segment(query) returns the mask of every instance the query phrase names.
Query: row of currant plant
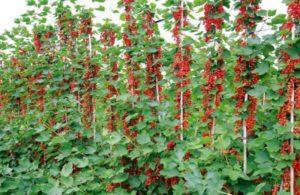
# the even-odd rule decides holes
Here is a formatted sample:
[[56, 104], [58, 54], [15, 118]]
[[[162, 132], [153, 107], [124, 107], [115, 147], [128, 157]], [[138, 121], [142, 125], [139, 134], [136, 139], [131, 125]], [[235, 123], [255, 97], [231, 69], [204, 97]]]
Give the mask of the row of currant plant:
[[[16, 27], [0, 35], [0, 194], [179, 194], [273, 194], [300, 194], [300, 38], [300, 0], [285, 0], [287, 14], [277, 14], [275, 10], [265, 10], [261, 8], [261, 0], [209, 0], [205, 1], [169, 0], [160, 2], [141, 0], [122, 0], [118, 1], [86, 0], [95, 7], [88, 9], [73, 0], [26, 0], [30, 10], [16, 20]], [[121, 20], [115, 24], [110, 19], [106, 19], [105, 4], [118, 4], [113, 14]], [[173, 40], [168, 42], [168, 36], [172, 36]]]

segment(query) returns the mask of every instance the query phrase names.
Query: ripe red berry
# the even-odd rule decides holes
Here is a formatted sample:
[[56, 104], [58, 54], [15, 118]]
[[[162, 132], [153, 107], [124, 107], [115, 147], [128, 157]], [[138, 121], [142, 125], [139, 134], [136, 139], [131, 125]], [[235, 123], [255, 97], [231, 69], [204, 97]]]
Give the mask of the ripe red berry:
[[175, 146], [176, 145], [174, 141], [170, 141], [169, 143], [168, 141], [167, 148], [169, 150], [173, 150]]

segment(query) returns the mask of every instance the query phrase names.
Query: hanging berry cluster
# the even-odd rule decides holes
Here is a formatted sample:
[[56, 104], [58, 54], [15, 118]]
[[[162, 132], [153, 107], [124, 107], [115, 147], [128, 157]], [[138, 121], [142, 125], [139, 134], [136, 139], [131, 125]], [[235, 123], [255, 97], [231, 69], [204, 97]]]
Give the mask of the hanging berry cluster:
[[38, 33], [34, 33], [34, 44], [35, 50], [38, 54], [39, 53], [42, 51], [42, 46], [40, 38], [41, 38], [39, 34]]
[[[140, 83], [140, 78], [138, 73], [140, 69], [140, 65], [134, 58], [136, 54], [134, 54], [134, 48], [137, 44], [138, 40], [138, 32], [137, 23], [133, 13], [135, 6], [135, 0], [123, 0], [123, 4], [125, 7], [125, 21], [126, 23], [124, 31], [122, 35], [123, 41], [125, 48], [124, 58], [125, 62], [125, 67], [127, 71], [127, 88], [130, 93], [131, 97], [137, 98], [138, 102], [140, 99], [140, 91], [139, 87]], [[131, 139], [135, 140], [138, 135], [138, 132], [136, 127], [139, 122], [144, 120], [144, 116], [137, 113], [135, 106], [136, 102], [128, 102], [129, 106], [125, 113], [122, 117], [122, 125], [124, 134]], [[123, 171], [129, 175], [134, 176], [140, 175], [142, 170], [138, 165], [138, 158], [130, 159], [125, 157], [121, 159], [121, 163], [127, 167], [127, 168]], [[131, 143], [128, 143], [127, 150], [129, 153], [133, 151], [135, 147], [135, 145]], [[135, 115], [136, 116], [129, 119], [126, 118], [131, 115]], [[121, 186], [124, 188], [127, 186]]]
[[238, 32], [240, 32], [244, 35], [248, 35], [247, 36], [255, 31], [257, 24], [257, 22], [260, 18], [257, 14], [260, 8], [259, 3], [260, 5], [261, 0], [241, 0], [239, 1], [240, 5], [239, 8], [239, 12], [238, 16], [236, 20], [235, 30]]
[[173, 17], [175, 21], [175, 25], [172, 32], [173, 32], [173, 36], [175, 41], [177, 45], [180, 45], [182, 40], [181, 38], [181, 34], [182, 28], [188, 25], [187, 14], [187, 12], [181, 4], [181, 0], [179, 3], [180, 5], [176, 8], [178, 9], [173, 12]]
[[[285, 92], [285, 97], [286, 101], [280, 109], [277, 115], [278, 120], [280, 125], [286, 125], [290, 117], [290, 114], [292, 110], [292, 108], [296, 109], [300, 109], [299, 101], [300, 103], [299, 96], [299, 87], [300, 83], [298, 78], [292, 76], [286, 78], [286, 84], [287, 86], [286, 91], [282, 90], [279, 91], [279, 94], [283, 96]], [[294, 96], [294, 101], [292, 101], [292, 96]]]
[[73, 18], [71, 18], [71, 11], [65, 8], [65, 10], [60, 13], [58, 13], [57, 23], [59, 31], [58, 33], [60, 41], [60, 46], [67, 46], [68, 50], [70, 50], [74, 48], [74, 39], [72, 38], [77, 38], [79, 34], [80, 33], [76, 30], [75, 29], [75, 22]]
[[[102, 58], [102, 62], [108, 63], [109, 68], [111, 69], [110, 72], [109, 77], [107, 80], [108, 84], [109, 83], [107, 87], [108, 93], [105, 99], [108, 101], [118, 95], [118, 90], [115, 85], [112, 84], [117, 81], [119, 77], [118, 72], [118, 62], [116, 61], [111, 62], [115, 57], [111, 54], [109, 53], [109, 49], [115, 45], [116, 35], [116, 34], [113, 29], [106, 28], [102, 31], [101, 35], [100, 40], [104, 46], [102, 50], [104, 54]], [[114, 105], [110, 105], [107, 112], [108, 112], [109, 117], [107, 125], [108, 130], [111, 132], [116, 131], [117, 127], [116, 120], [118, 118], [118, 114], [115, 111]]]
[[[146, 57], [146, 85], [147, 87], [144, 93], [151, 100], [155, 101], [159, 104], [163, 98], [161, 94], [162, 90], [160, 83], [163, 77], [161, 72], [162, 62], [161, 64], [162, 52], [162, 48], [160, 44], [156, 44], [157, 40], [156, 34], [158, 33], [157, 29], [157, 25], [154, 19], [154, 14], [150, 10], [146, 10], [143, 16], [144, 21], [142, 25], [145, 30], [144, 39], [146, 41], [146, 45], [150, 46], [145, 47]], [[155, 118], [155, 120], [149, 122], [151, 128], [155, 128], [158, 121], [160, 117], [156, 108], [151, 108], [152, 113]]]
[[204, 115], [202, 118], [202, 122], [208, 122], [208, 126], [211, 131], [212, 136], [215, 123], [214, 119], [212, 116], [213, 113], [220, 104], [221, 100], [221, 95], [223, 91], [223, 83], [225, 75], [225, 71], [223, 55], [223, 49], [221, 45], [221, 41], [217, 34], [222, 31], [222, 25], [224, 21], [225, 9], [224, 11], [223, 2], [219, 2], [215, 3], [213, 2], [211, 3], [206, 3], [204, 6], [204, 24], [206, 32], [205, 35], [205, 42], [207, 42], [209, 55], [208, 60], [205, 64], [204, 71], [204, 77], [206, 80], [205, 85], [201, 89], [204, 97], [203, 98], [202, 103], [204, 111]]
[[299, 23], [300, 17], [300, 5], [299, 0], [295, 0], [291, 1], [288, 5], [288, 14], [290, 17], [291, 18], [295, 21], [293, 22]]
[[[136, 40], [135, 42], [134, 38], [137, 34], [137, 26], [136, 21], [132, 15], [133, 7], [132, 3], [134, 3], [134, 0], [123, 0], [123, 1], [125, 8], [125, 19], [127, 23], [127, 27], [125, 32], [124, 32], [122, 36], [123, 40], [125, 46], [130, 50], [131, 47], [135, 45]], [[133, 61], [132, 59], [132, 55], [130, 51], [127, 51], [124, 55], [126, 66], [128, 70], [128, 76], [129, 74], [128, 81], [128, 88], [131, 93], [131, 95], [137, 95], [140, 93], [138, 89], [139, 83], [139, 81], [136, 74], [137, 70], [139, 70], [139, 65], [138, 63]]]
[[[235, 76], [234, 81], [241, 84], [241, 86], [236, 87], [236, 92], [235, 96], [236, 102], [236, 115], [242, 115], [241, 109], [248, 101], [247, 111], [247, 115], [244, 120], [248, 136], [254, 133], [253, 131], [255, 124], [255, 115], [257, 107], [257, 98], [247, 94], [259, 80], [259, 76], [252, 71], [257, 68], [258, 57], [254, 56], [243, 55], [239, 55], [236, 64], [234, 68]], [[240, 40], [239, 43], [241, 47], [250, 47], [247, 42], [247, 38], [255, 38], [255, 30], [258, 23], [262, 18], [256, 14], [260, 9], [259, 5], [262, 0], [241, 0], [238, 7], [239, 9], [239, 13], [236, 20], [235, 29], [240, 34], [246, 38]], [[238, 132], [243, 125], [243, 120], [241, 119], [236, 121], [235, 132]]]
[[224, 21], [224, 12], [225, 12], [222, 0], [221, 2], [213, 3], [215, 2], [209, 2], [204, 5], [204, 26], [206, 31], [205, 40], [207, 42], [212, 38], [213, 38], [217, 30], [222, 30], [222, 26]]
[[91, 61], [92, 57], [94, 56], [94, 52], [92, 50], [92, 34], [93, 36], [92, 27], [92, 19], [90, 15], [91, 14], [85, 13], [81, 18], [81, 22], [79, 26], [80, 34], [83, 38], [83, 41], [85, 45], [87, 51], [84, 58], [80, 63], [81, 64], [82, 64], [84, 68], [85, 73], [84, 71], [82, 86], [80, 88], [82, 89], [83, 93], [81, 97], [81, 103], [83, 111], [83, 117], [82, 121], [86, 128], [90, 128], [94, 120], [95, 104], [96, 104], [95, 100], [92, 95], [92, 92], [96, 89], [96, 85], [92, 80], [98, 76], [98, 71], [99, 73], [100, 67], [97, 65], [93, 65]]
[[[75, 87], [75, 83], [71, 81], [75, 79], [65, 75], [69, 73], [67, 70], [71, 58], [75, 58], [74, 53], [70, 53], [73, 51], [75, 42], [74, 43], [74, 38], [71, 34], [75, 27], [74, 24], [74, 18], [71, 17], [71, 12], [69, 7], [64, 7], [64, 9], [57, 9], [56, 12], [57, 19], [56, 19], [58, 39], [58, 44], [56, 41], [55, 31], [53, 26], [47, 26], [45, 30], [43, 38], [42, 38], [44, 47], [43, 48], [43, 54], [47, 56], [46, 63], [50, 66], [58, 61], [62, 62], [64, 65], [62, 66], [64, 73], [61, 80], [55, 79], [57, 75], [56, 72], [59, 69], [53, 69], [46, 75], [44, 79], [50, 80], [51, 78], [56, 81], [50, 83], [49, 86], [50, 92], [48, 97], [45, 101], [51, 108], [51, 112], [49, 112], [50, 115], [48, 119], [45, 123], [49, 124], [49, 129], [53, 130], [54, 126], [61, 123], [64, 124], [62, 128], [59, 128], [51, 132], [52, 137], [57, 136], [60, 132], [67, 131], [71, 128], [67, 124], [69, 117], [66, 112], [58, 112], [58, 102], [54, 101], [52, 102], [48, 99], [54, 99], [58, 100], [60, 96], [70, 94]], [[57, 46], [59, 49], [68, 51], [60, 57], [57, 50]], [[41, 158], [42, 163], [46, 158], [46, 153]], [[68, 109], [68, 106], [62, 105], [64, 111]], [[55, 92], [51, 94], [52, 88], [56, 88]], [[59, 6], [63, 6], [61, 3]], [[69, 86], [66, 89], [65, 86]], [[45, 146], [42, 147], [45, 148]]]
[[[151, 100], [160, 103], [163, 99], [161, 94], [162, 90], [160, 83], [163, 77], [161, 71], [162, 64], [161, 60], [162, 56], [162, 49], [161, 45], [156, 43], [157, 41], [157, 34], [159, 33], [157, 30], [157, 25], [154, 19], [154, 14], [149, 10], [147, 8], [143, 15], [143, 22], [142, 26], [145, 31], [144, 38], [143, 38], [146, 42], [145, 53], [146, 51], [146, 62], [145, 60], [146, 68], [146, 85], [147, 87], [144, 93]], [[160, 157], [157, 157], [154, 159], [155, 163], [155, 167], [149, 166], [149, 163], [145, 163], [143, 167], [144, 167], [144, 173], [146, 176], [145, 186], [148, 187], [164, 181], [164, 177], [160, 175], [160, 171], [164, 168], [160, 161]], [[159, 121], [160, 117], [157, 108], [151, 107], [152, 116], [148, 117], [154, 119], [149, 122], [149, 128], [151, 128], [150, 132], [151, 131], [155, 130]]]
[[[17, 57], [12, 57], [11, 60], [12, 65], [15, 70], [15, 73], [14, 78], [21, 79], [26, 79], [25, 70], [24, 58], [25, 52], [20, 52], [23, 50], [19, 50], [19, 54]], [[17, 107], [19, 114], [24, 117], [26, 116], [27, 106], [25, 100], [28, 94], [25, 90], [25, 93], [15, 98], [15, 103]], [[24, 87], [24, 83], [20, 83], [20, 84], [16, 86], [16, 88], [20, 88]], [[2, 107], [0, 104], [0, 108]], [[4, 100], [4, 97], [3, 98]]]
[[191, 90], [187, 88], [191, 81], [189, 78], [191, 59], [191, 54], [192, 47], [189, 45], [182, 45], [182, 28], [188, 25], [187, 16], [187, 12], [184, 8], [183, 3], [179, 0], [179, 5], [173, 13], [173, 17], [175, 21], [175, 25], [173, 29], [173, 36], [175, 40], [177, 46], [177, 50], [174, 56], [173, 66], [175, 75], [178, 79], [178, 81], [176, 84], [177, 91], [176, 92], [176, 108], [180, 111], [175, 115], [175, 119], [180, 120], [179, 124], [175, 126], [175, 131], [180, 130], [187, 129], [189, 124], [188, 119], [189, 113], [185, 110], [192, 104], [191, 99]]
[[[59, 29], [58, 35], [59, 33], [60, 46], [67, 47], [67, 49], [70, 53], [67, 57], [72, 60], [75, 56], [74, 54], [76, 51], [76, 40], [78, 39], [80, 32], [76, 28], [75, 19], [70, 17], [71, 13], [70, 11], [65, 8], [63, 12], [58, 14], [57, 24]], [[69, 80], [65, 82], [68, 83], [69, 87], [69, 92], [74, 94], [78, 103], [80, 100], [80, 94], [79, 83], [76, 82], [76, 78], [74, 77]], [[75, 67], [71, 67], [71, 72], [74, 73], [78, 71]], [[64, 61], [67, 58], [63, 58]]]
[[[146, 84], [151, 87], [149, 87], [145, 92], [146, 95], [151, 99], [155, 99], [155, 97], [158, 102], [160, 102], [160, 94], [162, 90], [162, 88], [159, 84], [159, 80], [160, 82], [162, 78], [162, 75], [160, 71], [162, 64], [162, 63], [158, 60], [162, 58], [162, 48], [159, 46], [156, 47], [156, 52], [149, 52], [146, 57]], [[149, 10], [145, 12], [143, 27], [146, 31], [146, 35], [145, 39], [149, 42], [153, 41], [154, 39], [154, 25], [156, 24], [153, 18], [153, 12], [152, 14]]]
[[[65, 64], [63, 68], [67, 72], [72, 71], [70, 72], [75, 72], [75, 68], [72, 68], [68, 66], [68, 62], [75, 57], [74, 53], [75, 45], [75, 40], [78, 36], [79, 35], [77, 30], [75, 30], [75, 22], [74, 18], [71, 17], [71, 12], [69, 8], [68, 7], [64, 7], [63, 11], [56, 13], [58, 14], [57, 21], [58, 30], [59, 42], [59, 46], [62, 48], [66, 49], [68, 52], [63, 56], [62, 56], [60, 60], [64, 62]], [[75, 83], [76, 78], [72, 77], [70, 78], [64, 78], [59, 84], [59, 88], [57, 92], [57, 96], [60, 96], [62, 94], [74, 94], [77, 99], [77, 101], [80, 101], [79, 97], [79, 91], [76, 96], [75, 93], [76, 81]], [[64, 113], [59, 122], [65, 123], [68, 121], [68, 117], [66, 113]], [[65, 128], [59, 129], [54, 133], [56, 134], [60, 132], [69, 128], [68, 126], [63, 127]], [[51, 124], [54, 125], [55, 123], [55, 118], [51, 119]], [[62, 89], [65, 85], [70, 86], [66, 89]], [[64, 108], [66, 109], [65, 105]]]
[[[47, 75], [41, 70], [39, 68], [38, 72], [34, 71], [34, 74], [28, 75], [28, 85], [29, 97], [33, 105], [37, 105], [37, 108], [42, 114], [45, 110], [45, 104], [50, 102], [45, 98], [46, 92], [46, 85], [47, 87], [46, 80], [52, 79], [52, 74], [50, 70]], [[53, 30], [51, 26], [49, 27], [45, 27], [45, 29], [34, 29], [34, 44], [35, 50], [38, 54], [42, 54], [45, 58], [45, 60], [41, 57], [36, 58], [35, 65], [39, 64], [43, 68], [47, 67], [43, 64], [51, 65], [53, 63], [53, 59], [55, 54], [50, 50], [54, 49], [51, 46], [51, 40], [53, 37]], [[35, 158], [38, 158], [41, 164], [45, 164], [48, 156], [46, 152], [47, 146], [42, 142], [35, 142], [35, 145], [40, 148], [40, 152], [35, 152], [34, 154]], [[38, 123], [41, 124], [49, 123], [49, 125], [51, 128], [54, 126], [55, 120], [51, 117], [45, 122], [42, 118], [38, 118]], [[53, 136], [56, 134], [52, 131], [51, 135]]]
[[[285, 77], [284, 84], [285, 88], [280, 90], [278, 94], [285, 96], [285, 102], [280, 109], [277, 117], [281, 126], [286, 126], [288, 121], [292, 124], [291, 131], [294, 136], [299, 136], [299, 123], [295, 122], [299, 119], [296, 113], [300, 108], [300, 79], [296, 76], [299, 72], [300, 58], [293, 58], [287, 51], [283, 50], [280, 53], [280, 61], [285, 64], [285, 67], [281, 70], [281, 74]], [[298, 36], [299, 32], [300, 12], [300, 1], [296, 0], [292, 0], [288, 5], [288, 20], [282, 27], [284, 40], [291, 38], [293, 42]], [[283, 186], [285, 190], [297, 193], [300, 193], [300, 187], [297, 183], [297, 181], [300, 177], [300, 170], [299, 172], [300, 164], [300, 157], [298, 153], [290, 168], [286, 167], [283, 174]], [[294, 153], [293, 137], [291, 140], [286, 140], [282, 145], [281, 150], [281, 154], [284, 155]], [[288, 49], [293, 49], [299, 41], [294, 44], [288, 44]]]
[[[43, 83], [44, 76], [43, 76], [42, 72], [38, 72], [36, 75], [32, 75], [31, 79], [33, 83], [34, 89], [36, 89], [37, 98], [36, 103], [40, 111], [42, 112], [44, 111], [45, 101], [44, 96], [46, 92], [45, 87], [46, 87]], [[35, 51], [40, 54], [44, 52], [44, 48], [43, 47], [45, 40], [49, 39], [51, 35], [52, 34], [46, 34], [36, 31], [38, 32], [34, 32], [34, 43]], [[40, 62], [35, 62], [38, 63], [42, 63]]]
[[[127, 68], [128, 77], [127, 81], [128, 85], [128, 91], [130, 92], [131, 96], [137, 96], [140, 94], [139, 85], [138, 71], [140, 70], [140, 67], [138, 62], [134, 61], [132, 49], [136, 45], [137, 41], [137, 37], [138, 33], [136, 20], [133, 16], [133, 12], [135, 0], [123, 0], [123, 3], [125, 7], [125, 15], [126, 27], [124, 33], [122, 34], [123, 42], [125, 46], [126, 50], [124, 55], [126, 70]], [[128, 117], [128, 112], [122, 117], [123, 129], [125, 135], [129, 136], [132, 138], [136, 138], [138, 134], [137, 130], [133, 131], [133, 127], [137, 125], [139, 121], [143, 120], [143, 116], [138, 116], [128, 121], [126, 119], [127, 115]]]

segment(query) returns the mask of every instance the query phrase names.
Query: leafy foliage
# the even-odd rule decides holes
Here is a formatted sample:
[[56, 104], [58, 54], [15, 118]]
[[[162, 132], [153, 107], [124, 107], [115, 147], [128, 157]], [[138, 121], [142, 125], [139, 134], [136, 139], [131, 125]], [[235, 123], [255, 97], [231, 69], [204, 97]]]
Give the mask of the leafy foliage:
[[[108, 10], [104, 5], [105, 0], [92, 0], [93, 8], [88, 9], [73, 0], [26, 0], [30, 10], [16, 20], [16, 27], [0, 35], [0, 194], [205, 194], [289, 194], [293, 186], [295, 193], [299, 192], [300, 163], [299, 144], [300, 127], [299, 118], [300, 99], [299, 20], [300, 5], [298, 0], [284, 1], [288, 6], [288, 14], [278, 14], [273, 10], [261, 10], [260, 1], [198, 0], [191, 1], [173, 0], [160, 1], [132, 0], [119, 0], [117, 10], [113, 10], [114, 17], [122, 19], [116, 25], [109, 19], [104, 19]], [[231, 18], [230, 9], [235, 9], [240, 13]], [[172, 36], [175, 40], [168, 40], [168, 36]], [[243, 128], [249, 131], [243, 134]]]

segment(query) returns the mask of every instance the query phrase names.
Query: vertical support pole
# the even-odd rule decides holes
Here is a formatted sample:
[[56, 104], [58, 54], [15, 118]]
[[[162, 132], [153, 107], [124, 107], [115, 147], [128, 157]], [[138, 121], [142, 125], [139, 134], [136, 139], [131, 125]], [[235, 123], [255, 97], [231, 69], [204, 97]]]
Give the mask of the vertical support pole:
[[[183, 93], [182, 89], [183, 87], [182, 80], [180, 86], [181, 86], [180, 97], [180, 129], [181, 131], [180, 136], [180, 140], [183, 140], [184, 139], [183, 134], [183, 128], [184, 116], [183, 99]], [[184, 7], [183, 0], [180, 1], [180, 6], [182, 10], [181, 14], [180, 25], [180, 35], [178, 36], [182, 36], [181, 35], [182, 32], [181, 32], [183, 25], [183, 16], [184, 12], [183, 5]], [[183, 37], [180, 37], [180, 49], [182, 47], [181, 42], [182, 41], [181, 38]], [[183, 60], [182, 58], [181, 61]]]
[[[156, 75], [155, 79], [156, 89], [156, 98], [158, 105], [160, 103], [160, 99], [159, 88], [158, 79]], [[158, 113], [158, 121], [162, 120], [161, 119], [159, 112]]]
[[[293, 136], [294, 132], [294, 105], [295, 97], [294, 82], [292, 82], [292, 86], [291, 103], [291, 111], [290, 115], [291, 129], [292, 137], [290, 141], [291, 149], [291, 154], [295, 153], [294, 152], [294, 140]], [[294, 188], [295, 178], [295, 174], [293, 166], [293, 164], [292, 163], [290, 170], [290, 189], [291, 195], [294, 195]]]
[[[244, 118], [243, 123], [243, 171], [246, 176], [247, 173], [247, 130], [246, 121]], [[245, 100], [243, 101], [247, 102], [248, 100], [248, 94], [245, 94]]]
[[[293, 136], [294, 132], [294, 115], [295, 99], [295, 95], [294, 82], [292, 82], [292, 86], [291, 103], [291, 111], [290, 115], [291, 129], [292, 137], [290, 141], [291, 149], [291, 154], [295, 153], [294, 152], [294, 140]], [[291, 195], [294, 195], [294, 191], [295, 175], [294, 169], [292, 163], [290, 170], [290, 189]], [[296, 39], [295, 38], [296, 27], [294, 23], [292, 30], [292, 40]]]
[[266, 106], [265, 105], [266, 97], [266, 93], [263, 93], [263, 96], [262, 107]]
[[[94, 98], [94, 97], [92, 97], [92, 119], [93, 133], [93, 137], [95, 142], [96, 134], [96, 104], [95, 106], [96, 102]], [[90, 34], [89, 33], [88, 39], [89, 37], [89, 52], [90, 62], [92, 58], [92, 38]], [[93, 88], [92, 91], [93, 93]]]

